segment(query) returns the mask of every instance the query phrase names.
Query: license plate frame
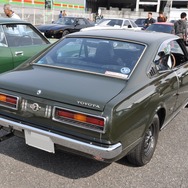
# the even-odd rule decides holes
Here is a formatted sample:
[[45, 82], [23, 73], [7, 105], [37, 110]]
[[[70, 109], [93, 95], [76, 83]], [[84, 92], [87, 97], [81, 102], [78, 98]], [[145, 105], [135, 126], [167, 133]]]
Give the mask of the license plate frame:
[[45, 135], [40, 134], [29, 130], [24, 130], [25, 138], [25, 143], [30, 146], [46, 151], [51, 153], [55, 153], [55, 150], [54, 143], [50, 137]]

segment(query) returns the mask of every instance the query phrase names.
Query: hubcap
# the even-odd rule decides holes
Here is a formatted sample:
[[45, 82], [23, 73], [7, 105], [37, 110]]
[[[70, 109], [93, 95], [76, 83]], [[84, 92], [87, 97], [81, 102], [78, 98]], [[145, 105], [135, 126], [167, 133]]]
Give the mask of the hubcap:
[[144, 147], [144, 151], [145, 155], [149, 155], [151, 152], [152, 150], [153, 152], [154, 144], [154, 139], [152, 127], [150, 127], [146, 133], [145, 138]]

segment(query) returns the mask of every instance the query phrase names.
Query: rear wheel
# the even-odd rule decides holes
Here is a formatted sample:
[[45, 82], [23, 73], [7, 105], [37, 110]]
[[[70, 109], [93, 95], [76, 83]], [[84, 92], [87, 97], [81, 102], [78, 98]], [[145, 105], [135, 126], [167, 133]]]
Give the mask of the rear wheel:
[[151, 159], [154, 153], [156, 146], [158, 138], [159, 130], [159, 120], [158, 115], [155, 115], [150, 125], [146, 131], [144, 136], [142, 140], [131, 153], [127, 155], [127, 158], [129, 162], [137, 166], [142, 166], [148, 163]]

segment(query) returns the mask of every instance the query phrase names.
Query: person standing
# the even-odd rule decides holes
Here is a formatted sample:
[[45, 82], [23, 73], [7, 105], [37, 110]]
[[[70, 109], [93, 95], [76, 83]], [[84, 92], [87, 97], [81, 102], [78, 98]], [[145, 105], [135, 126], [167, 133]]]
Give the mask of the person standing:
[[4, 12], [7, 17], [15, 19], [22, 19], [15, 13], [14, 12], [12, 9], [10, 4], [4, 4]]
[[184, 12], [183, 11], [180, 15], [180, 18], [182, 19], [180, 19], [174, 23], [174, 34], [180, 37], [181, 38], [183, 38], [186, 43], [187, 37], [187, 26], [188, 28], [186, 20], [187, 14]]
[[144, 29], [145, 29], [150, 25], [154, 23], [155, 23], [155, 19], [152, 18], [152, 12], [149, 12], [148, 14], [148, 18], [145, 20], [144, 25]]
[[64, 9], [62, 15], [63, 17], [67, 16], [67, 14], [65, 10]]
[[62, 18], [63, 16], [62, 11], [60, 11], [59, 16], [59, 18]]
[[159, 15], [157, 18], [157, 22], [166, 22], [166, 20], [167, 20], [162, 11], [161, 12], [160, 10]]
[[102, 18], [103, 20], [103, 15], [98, 13], [98, 11], [95, 16], [95, 22], [98, 23]]

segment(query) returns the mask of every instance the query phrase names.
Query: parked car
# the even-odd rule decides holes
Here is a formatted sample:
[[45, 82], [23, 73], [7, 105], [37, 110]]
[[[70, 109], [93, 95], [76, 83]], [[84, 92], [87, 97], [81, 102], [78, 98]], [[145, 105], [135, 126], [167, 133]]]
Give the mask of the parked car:
[[8, 18], [0, 18], [0, 73], [10, 70], [16, 67], [32, 56], [44, 49], [48, 46], [50, 45], [50, 41], [45, 37], [31, 24], [21, 20], [12, 19]]
[[118, 28], [125, 29], [136, 30], [140, 30], [142, 29], [138, 27], [132, 19], [120, 18], [105, 18], [101, 19], [94, 27], [85, 28], [80, 31], [92, 30], [109, 29], [114, 29], [112, 28], [116, 29]]
[[146, 18], [138, 18], [135, 20], [135, 24], [136, 23], [138, 27], [144, 28], [145, 26], [145, 22]]
[[154, 23], [149, 26], [144, 30], [147, 31], [151, 31], [160, 32], [169, 33], [173, 33], [174, 25], [173, 23], [167, 22], [158, 22]]
[[101, 161], [108, 162], [116, 161], [125, 156], [127, 156], [128, 161], [138, 166], [146, 165], [151, 159], [155, 150], [159, 133], [180, 111], [188, 102], [188, 53], [182, 40], [176, 36], [164, 33], [122, 30], [111, 30], [94, 30], [74, 33], [67, 35], [45, 51], [41, 52], [38, 56], [26, 62], [14, 70], [0, 75], [0, 125], [1, 129], [8, 131], [7, 136], [1, 137], [1, 141], [9, 136], [14, 135], [23, 137], [28, 145], [53, 153], [55, 153], [56, 149], [61, 149]]
[[94, 23], [85, 18], [79, 17], [69, 17], [65, 16], [67, 17], [60, 18], [56, 21], [51, 24], [45, 24], [37, 26], [38, 29], [48, 38], [61, 38], [66, 35], [70, 33], [76, 32], [83, 28], [94, 26]]

